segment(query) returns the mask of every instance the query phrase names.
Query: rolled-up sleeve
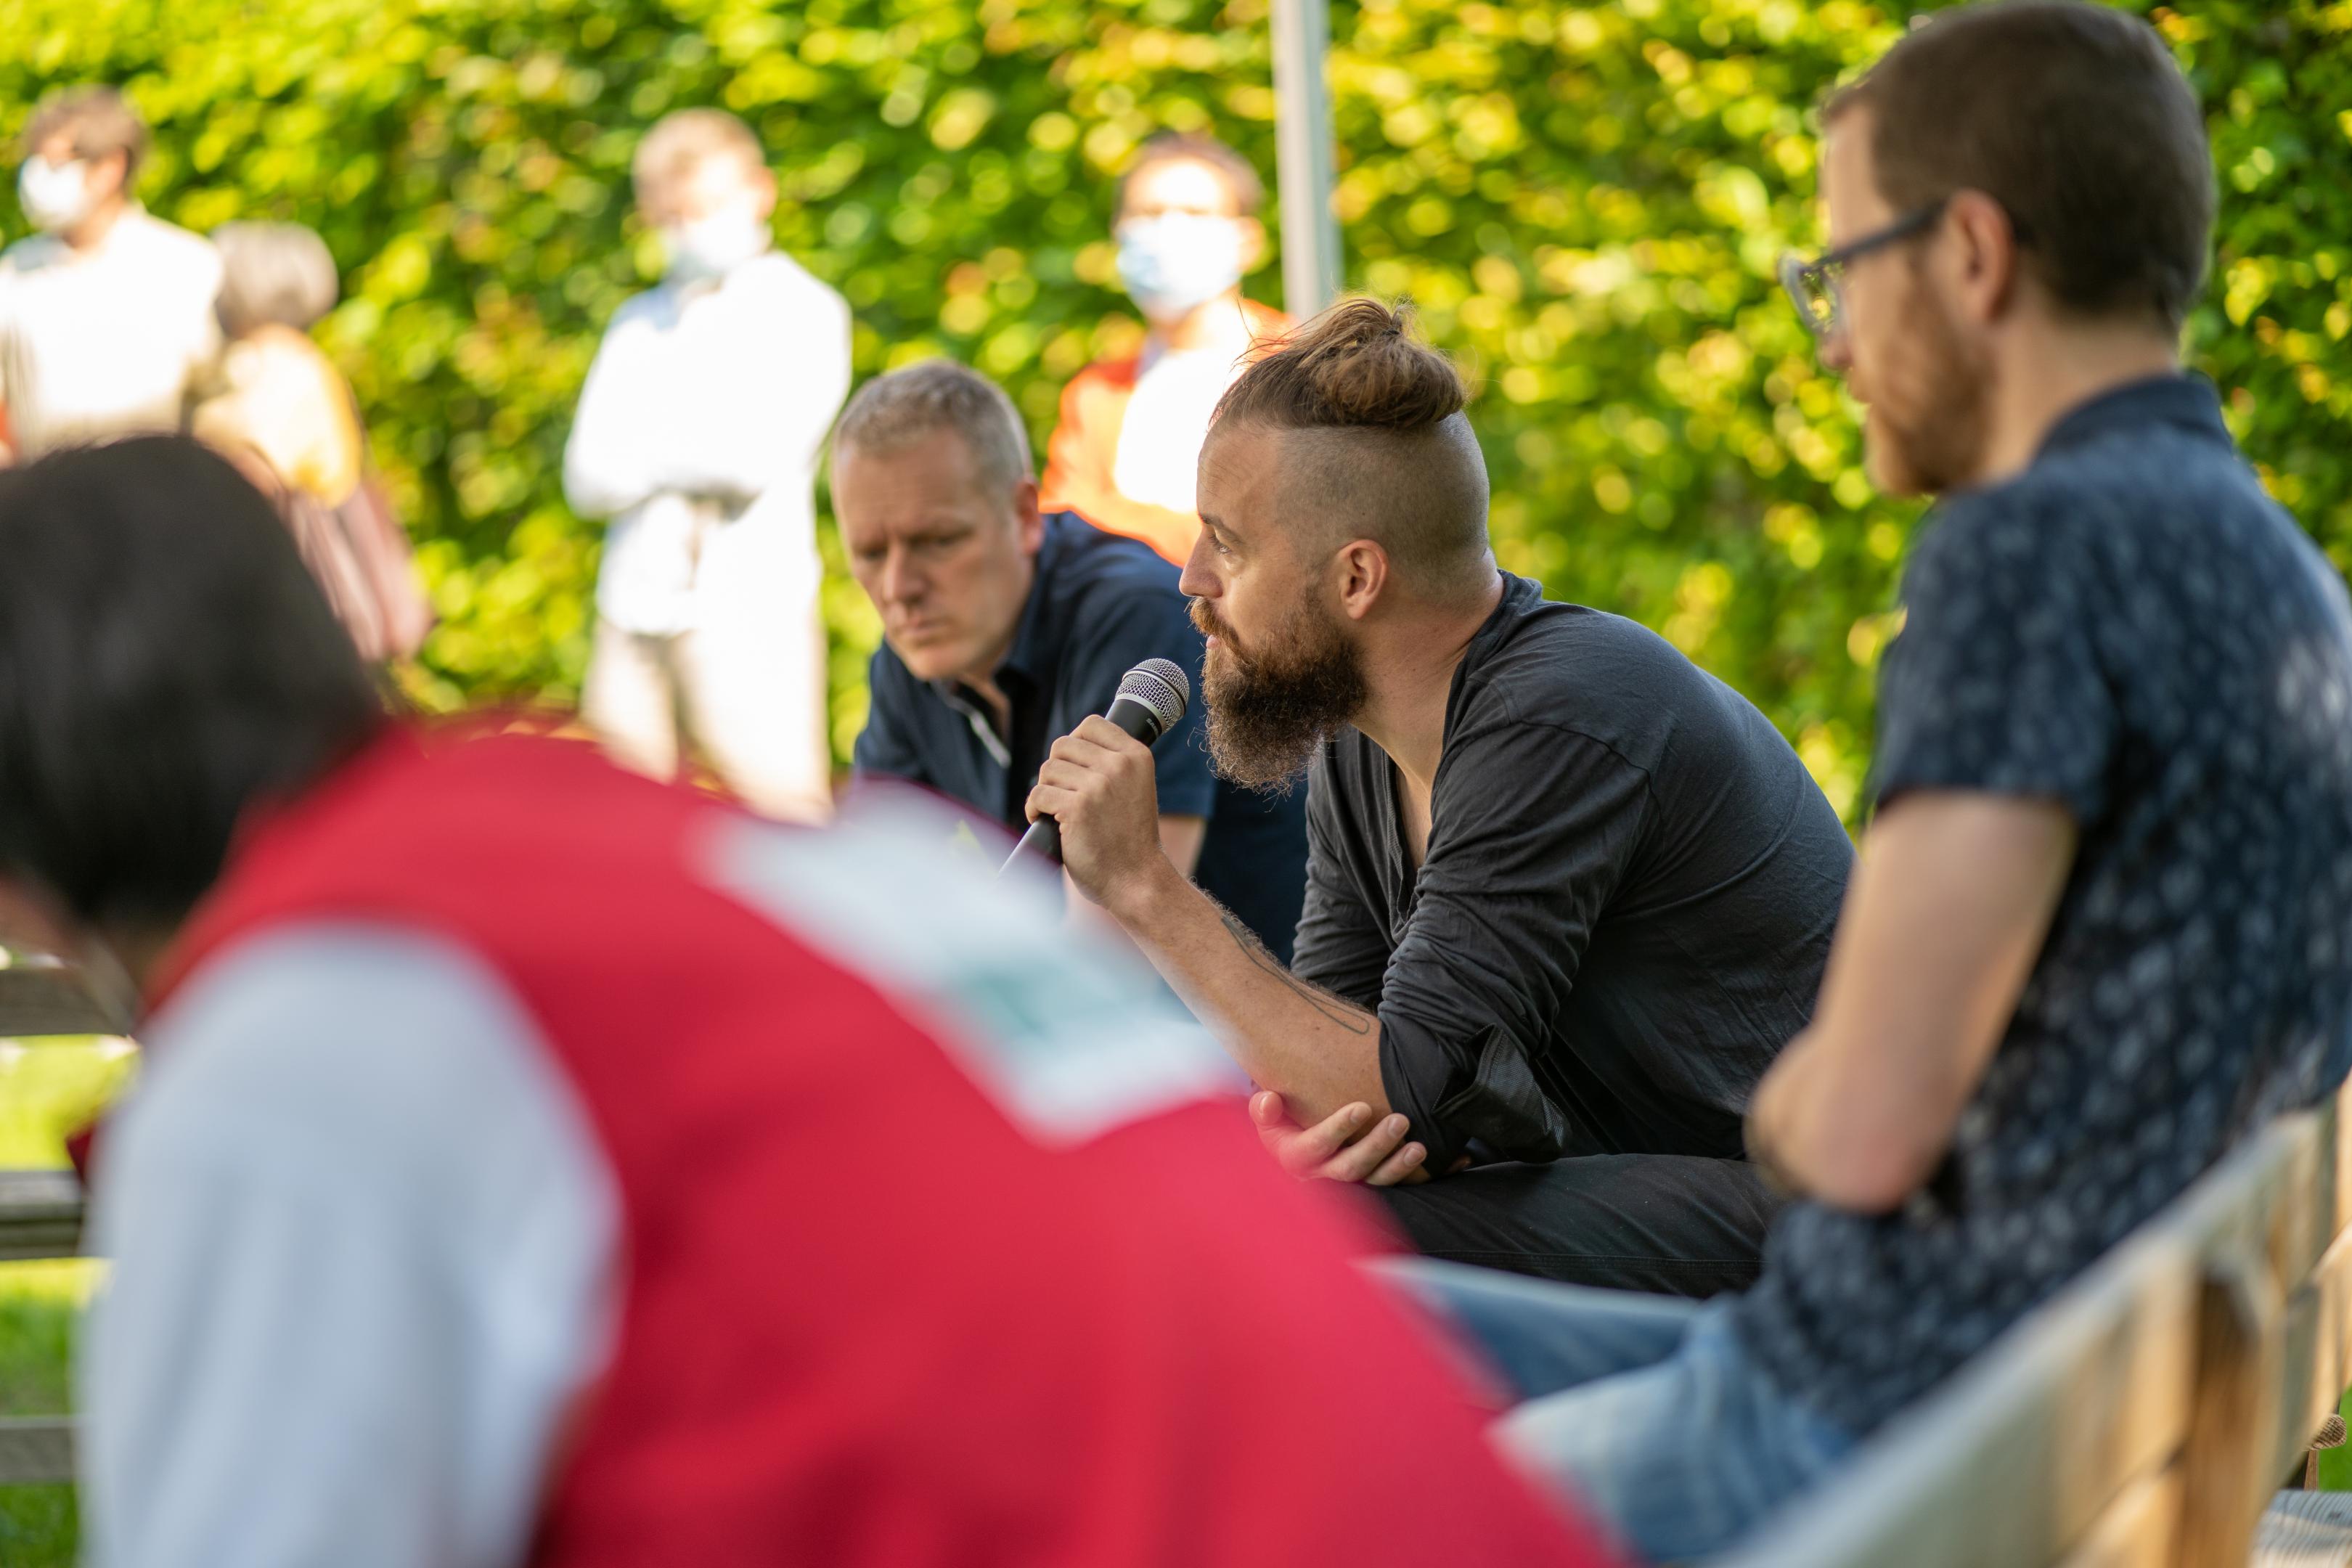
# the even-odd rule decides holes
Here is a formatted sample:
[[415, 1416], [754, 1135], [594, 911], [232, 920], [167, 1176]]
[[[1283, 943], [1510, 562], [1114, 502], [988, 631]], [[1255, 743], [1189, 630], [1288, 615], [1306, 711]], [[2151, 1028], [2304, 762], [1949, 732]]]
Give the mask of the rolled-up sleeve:
[[1571, 1135], [1567, 1111], [1543, 1089], [1537, 1064], [1551, 1045], [1593, 928], [1640, 845], [1651, 802], [1647, 773], [1605, 744], [1576, 731], [1527, 721], [1508, 721], [1449, 740], [1433, 834], [1404, 935], [1388, 960], [1380, 992], [1381, 1063], [1384, 1093], [1430, 1150], [1430, 1168], [1444, 1171], [1463, 1153], [1542, 1163], [1563, 1153]]

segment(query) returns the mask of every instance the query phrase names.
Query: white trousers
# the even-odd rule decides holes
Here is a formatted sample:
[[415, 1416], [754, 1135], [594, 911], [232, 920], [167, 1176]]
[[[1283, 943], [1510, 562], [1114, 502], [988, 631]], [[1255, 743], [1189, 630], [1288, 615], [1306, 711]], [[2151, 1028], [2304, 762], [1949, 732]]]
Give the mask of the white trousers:
[[831, 754], [826, 719], [826, 646], [821, 614], [813, 601], [803, 609], [715, 615], [702, 626], [673, 635], [635, 634], [600, 618], [583, 698], [582, 713], [616, 763], [665, 781], [677, 776], [681, 764], [698, 754], [749, 806], [769, 816], [802, 821], [822, 821], [831, 811]]

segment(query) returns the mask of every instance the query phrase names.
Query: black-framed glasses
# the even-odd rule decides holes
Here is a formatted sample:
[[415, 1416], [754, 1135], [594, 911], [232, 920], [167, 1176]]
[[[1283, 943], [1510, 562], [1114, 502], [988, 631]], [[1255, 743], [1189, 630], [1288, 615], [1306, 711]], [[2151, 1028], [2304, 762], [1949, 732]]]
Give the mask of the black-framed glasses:
[[1808, 261], [1792, 252], [1780, 261], [1780, 281], [1805, 324], [1817, 340], [1826, 342], [1839, 335], [1844, 328], [1843, 275], [1860, 258], [1924, 233], [1942, 217], [1948, 197], [1913, 211], [1883, 228]]

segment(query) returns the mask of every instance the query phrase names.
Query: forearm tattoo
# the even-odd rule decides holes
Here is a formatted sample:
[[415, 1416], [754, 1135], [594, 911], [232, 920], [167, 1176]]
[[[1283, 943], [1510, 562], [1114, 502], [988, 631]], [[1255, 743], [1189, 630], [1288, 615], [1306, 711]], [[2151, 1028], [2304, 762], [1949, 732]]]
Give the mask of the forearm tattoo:
[[1370, 1035], [1377, 1019], [1371, 1015], [1297, 979], [1259, 941], [1254, 932], [1233, 913], [1220, 910], [1223, 926], [1256, 967], [1274, 977], [1328, 1020], [1359, 1036]]

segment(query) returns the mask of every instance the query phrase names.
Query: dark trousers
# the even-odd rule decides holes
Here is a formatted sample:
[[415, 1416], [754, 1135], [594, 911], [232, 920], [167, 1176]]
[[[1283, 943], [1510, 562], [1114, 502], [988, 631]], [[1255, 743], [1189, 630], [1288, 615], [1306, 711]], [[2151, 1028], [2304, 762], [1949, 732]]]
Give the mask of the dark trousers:
[[1566, 1158], [1549, 1164], [1504, 1164], [1478, 1168], [1416, 1185], [1379, 1189], [1391, 1215], [1421, 1254], [1575, 1284], [1700, 1298], [1748, 1287], [1759, 1274], [1764, 1237], [1778, 1205], [1748, 1162], [1669, 1155], [1611, 1154]]

